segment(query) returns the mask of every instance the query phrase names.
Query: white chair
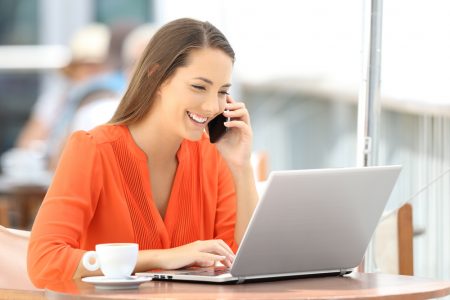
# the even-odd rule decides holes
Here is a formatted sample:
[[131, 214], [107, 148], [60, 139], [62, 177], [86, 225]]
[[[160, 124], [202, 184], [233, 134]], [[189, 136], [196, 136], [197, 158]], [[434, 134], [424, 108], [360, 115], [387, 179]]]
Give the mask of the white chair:
[[251, 158], [251, 162], [257, 190], [257, 191], [260, 196], [265, 189], [266, 185], [266, 181], [269, 173], [269, 169], [268, 156], [266, 152], [262, 151], [260, 152], [253, 152]]
[[11, 289], [36, 289], [29, 279], [27, 271], [27, 249], [29, 240], [30, 232], [21, 230], [11, 229], [1, 226], [0, 227], [0, 286], [8, 287]]
[[405, 204], [396, 211], [385, 217], [381, 220], [374, 235], [374, 256], [377, 270], [384, 273], [406, 275], [414, 275], [413, 260], [413, 239], [414, 235], [412, 215], [412, 207], [410, 203]]

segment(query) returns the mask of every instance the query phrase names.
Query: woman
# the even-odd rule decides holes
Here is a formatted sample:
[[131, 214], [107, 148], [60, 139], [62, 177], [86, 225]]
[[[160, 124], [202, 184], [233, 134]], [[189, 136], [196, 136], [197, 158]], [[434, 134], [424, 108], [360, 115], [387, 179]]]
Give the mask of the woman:
[[[250, 161], [252, 134], [248, 112], [243, 103], [235, 102], [228, 94], [235, 53], [221, 32], [209, 23], [188, 19], [179, 19], [166, 24], [152, 38], [138, 64], [127, 91], [111, 121], [88, 132], [80, 131], [73, 134], [66, 146], [53, 180], [33, 226], [28, 253], [28, 273], [35, 286], [44, 287], [51, 282], [99, 274], [85, 270], [80, 260], [86, 251], [94, 249], [96, 244], [118, 242], [137, 242], [140, 248], [135, 272], [157, 268], [174, 269], [192, 265], [209, 266], [218, 261], [230, 266], [257, 202], [257, 195]], [[224, 124], [229, 130], [215, 145], [211, 144], [205, 132], [208, 122], [221, 113], [232, 119]]]

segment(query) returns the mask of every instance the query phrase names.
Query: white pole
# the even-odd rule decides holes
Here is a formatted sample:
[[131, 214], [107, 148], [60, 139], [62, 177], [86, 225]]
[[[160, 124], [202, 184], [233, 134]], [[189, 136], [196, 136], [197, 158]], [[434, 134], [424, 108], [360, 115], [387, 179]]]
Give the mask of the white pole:
[[[357, 166], [364, 167], [378, 164], [378, 127], [380, 115], [380, 81], [381, 59], [382, 14], [382, 0], [364, 0], [364, 9], [362, 45], [363, 71], [358, 104], [358, 119], [357, 142]], [[360, 271], [370, 272], [374, 271], [375, 267], [372, 250], [372, 244], [370, 244], [366, 253], [366, 257], [364, 261], [364, 267], [360, 266]]]

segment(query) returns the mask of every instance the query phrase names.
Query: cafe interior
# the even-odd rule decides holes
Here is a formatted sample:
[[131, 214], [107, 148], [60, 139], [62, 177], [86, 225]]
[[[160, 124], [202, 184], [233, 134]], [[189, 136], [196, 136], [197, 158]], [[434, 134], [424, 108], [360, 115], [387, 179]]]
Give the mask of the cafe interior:
[[[0, 225], [1, 237], [14, 234], [21, 236], [20, 243], [9, 248], [7, 240], [1, 242], [0, 270], [8, 267], [7, 256], [13, 253], [21, 257], [19, 273], [26, 274], [26, 243], [35, 217], [50, 184], [67, 136], [78, 130], [89, 130], [109, 120], [118, 104], [126, 81], [93, 81], [88, 88], [101, 91], [100, 97], [90, 97], [92, 90], [83, 90], [84, 96], [70, 94], [68, 78], [74, 82], [117, 68], [129, 73], [148, 37], [161, 25], [181, 17], [207, 20], [223, 31], [236, 53], [230, 95], [244, 103], [249, 111], [253, 132], [252, 164], [257, 187], [263, 186], [272, 171], [399, 165], [402, 169], [359, 268], [365, 272], [411, 276], [442, 281], [450, 280], [450, 94], [448, 87], [450, 63], [450, 2], [444, 0], [392, 1], [325, 0], [281, 1], [195, 0], [0, 0]], [[15, 275], [7, 275], [0, 283], [14, 285]]]

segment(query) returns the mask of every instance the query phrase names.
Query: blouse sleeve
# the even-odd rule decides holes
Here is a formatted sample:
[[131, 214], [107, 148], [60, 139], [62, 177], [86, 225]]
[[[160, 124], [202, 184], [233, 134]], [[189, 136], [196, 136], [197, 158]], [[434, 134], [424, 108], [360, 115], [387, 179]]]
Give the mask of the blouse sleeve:
[[101, 190], [101, 170], [96, 143], [92, 135], [86, 132], [80, 131], [73, 134], [65, 147], [51, 185], [37, 215], [32, 230], [28, 250], [28, 273], [31, 280], [37, 287], [43, 288], [48, 284], [53, 282], [71, 279], [85, 251], [80, 248], [80, 241], [94, 214]]
[[218, 196], [215, 223], [215, 239], [222, 239], [227, 243], [234, 252], [236, 252], [238, 247], [234, 237], [236, 220], [236, 196], [234, 182], [230, 171], [225, 161], [219, 156], [218, 185]]

